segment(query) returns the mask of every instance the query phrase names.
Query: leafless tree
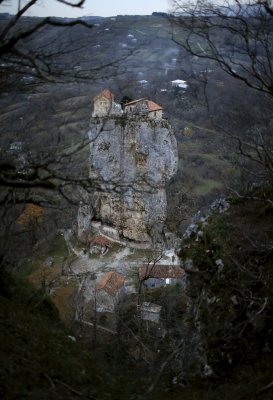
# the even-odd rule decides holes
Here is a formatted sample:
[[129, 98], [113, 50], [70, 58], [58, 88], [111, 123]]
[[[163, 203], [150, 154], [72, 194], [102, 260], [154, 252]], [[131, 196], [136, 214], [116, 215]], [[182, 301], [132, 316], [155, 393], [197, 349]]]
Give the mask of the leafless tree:
[[[195, 59], [208, 60], [216, 65], [230, 77], [235, 79], [241, 91], [244, 90], [248, 103], [249, 123], [242, 127], [242, 112], [238, 115], [241, 109], [238, 103], [238, 109], [234, 110], [235, 103], [229, 122], [226, 116], [230, 114], [230, 110], [225, 110], [225, 118], [215, 124], [215, 128], [238, 143], [238, 153], [242, 156], [239, 163], [252, 177], [253, 181], [271, 181], [273, 176], [273, 153], [270, 124], [270, 114], [265, 110], [272, 105], [273, 93], [273, 72], [272, 68], [273, 54], [272, 42], [273, 36], [273, 14], [272, 1], [245, 1], [237, 0], [233, 2], [228, 0], [220, 3], [214, 3], [206, 0], [187, 2], [180, 0], [175, 0], [171, 2], [173, 14], [170, 18], [173, 28], [173, 40], [189, 52]], [[261, 114], [266, 115], [262, 126], [257, 117], [255, 122], [251, 116]], [[246, 102], [241, 93], [240, 97]]]
[[[80, 19], [75, 19], [68, 21], [52, 17], [38, 18], [34, 18], [29, 21], [24, 21], [24, 17], [30, 9], [38, 3], [38, 0], [30, 0], [23, 4], [18, 0], [18, 10], [16, 14], [1, 24], [0, 41], [1, 72], [11, 73], [12, 72], [23, 74], [31, 74], [40, 78], [50, 80], [52, 75], [57, 74], [57, 70], [54, 71], [52, 60], [53, 55], [59, 55], [54, 45], [50, 53], [49, 48], [46, 44], [34, 45], [33, 39], [37, 37], [41, 31], [49, 27], [59, 27], [63, 28], [78, 25], [88, 28], [93, 26]], [[56, 0], [56, 3], [62, 3], [70, 7], [79, 8], [83, 7], [85, 0], [77, 1], [70, 1]], [[9, 1], [1, 0], [3, 6]]]
[[[51, 83], [50, 96], [38, 106], [36, 98], [31, 102], [24, 96], [24, 114], [18, 119], [6, 117], [7, 112], [2, 118], [0, 151], [1, 155], [0, 170], [0, 183], [1, 193], [0, 197], [1, 243], [0, 255], [2, 264], [8, 263], [7, 254], [22, 255], [21, 251], [14, 252], [10, 246], [13, 241], [19, 242], [37, 221], [32, 219], [31, 223], [18, 227], [18, 219], [25, 211], [28, 204], [46, 209], [44, 221], [49, 229], [53, 229], [56, 215], [61, 208], [63, 222], [71, 219], [71, 206], [77, 206], [82, 198], [82, 191], [91, 192], [96, 184], [94, 179], [90, 180], [88, 168], [89, 139], [79, 133], [76, 139], [69, 142], [67, 138], [66, 120], [58, 121], [52, 130], [50, 117], [40, 125], [39, 116], [45, 110], [57, 113], [54, 97], [58, 89], [53, 89], [57, 83], [77, 83], [82, 80], [92, 80], [114, 72], [112, 68], [118, 61], [118, 57], [110, 62], [98, 56], [99, 61], [88, 68], [73, 68], [80, 63], [77, 51], [81, 51], [81, 55], [87, 53], [81, 50], [89, 46], [93, 38], [90, 34], [94, 26], [82, 19], [69, 19], [49, 17], [42, 18], [26, 17], [28, 11], [37, 4], [39, 0], [29, 0], [24, 2], [18, 1], [18, 9], [16, 14], [0, 21], [0, 88], [8, 97], [2, 97], [2, 104], [12, 104], [13, 90], [15, 98], [22, 95], [22, 79], [29, 77], [43, 84], [47, 82]], [[80, 9], [85, 5], [85, 0], [54, 0], [58, 3], [62, 3], [66, 6]], [[10, 4], [8, 0], [1, 0], [1, 6]], [[124, 51], [120, 58], [126, 56]], [[66, 137], [62, 138], [65, 130]]]
[[[273, 9], [270, 1], [246, 1], [237, 0], [233, 2], [227, 0], [218, 5], [205, 0], [187, 3], [182, 0], [174, 0], [172, 4], [174, 14], [171, 21], [174, 25], [173, 38], [193, 55], [214, 61], [227, 73], [233, 77], [242, 81], [251, 88], [273, 96], [272, 52], [273, 17]], [[183, 27], [183, 35], [178, 34]]]
[[[29, 0], [23, 4], [18, 1], [18, 12], [10, 18], [2, 21], [0, 27], [0, 71], [5, 80], [14, 80], [18, 75], [29, 81], [36, 79], [52, 82], [66, 82], [97, 79], [98, 76], [109, 77], [113, 74], [113, 68], [118, 63], [128, 57], [130, 51], [124, 50], [110, 61], [104, 58], [103, 53], [97, 51], [96, 57], [92, 57], [90, 50], [95, 45], [94, 38], [91, 34], [94, 29], [93, 23], [83, 18], [72, 19], [52, 17], [38, 18], [26, 18], [27, 13], [40, 2], [36, 0]], [[56, 3], [61, 3], [68, 7], [82, 9], [86, 2], [85, 0], [75, 0], [71, 1], [55, 0]], [[79, 57], [83, 58], [83, 65], [79, 65]], [[8, 0], [1, 0], [2, 5], [8, 4]]]

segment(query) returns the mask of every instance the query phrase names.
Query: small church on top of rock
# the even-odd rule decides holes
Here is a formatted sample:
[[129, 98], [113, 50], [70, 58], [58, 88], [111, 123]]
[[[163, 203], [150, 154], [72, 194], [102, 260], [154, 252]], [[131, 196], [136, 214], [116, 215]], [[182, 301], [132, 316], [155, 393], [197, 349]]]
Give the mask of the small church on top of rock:
[[129, 102], [124, 105], [124, 113], [129, 114], [139, 114], [143, 115], [147, 114], [149, 118], [156, 119], [162, 119], [163, 109], [163, 108], [154, 102], [146, 98], [143, 98]]
[[94, 109], [91, 117], [100, 117], [114, 115], [127, 114], [128, 116], [139, 115], [146, 115], [148, 118], [157, 120], [162, 119], [163, 112], [163, 108], [154, 102], [146, 98], [142, 98], [125, 103], [123, 111], [120, 104], [114, 101], [114, 96], [109, 89], [105, 89], [94, 98]]
[[115, 102], [114, 99], [114, 95], [107, 89], [105, 89], [99, 94], [94, 98], [94, 109], [92, 115], [92, 117], [103, 117], [101, 116], [120, 114], [122, 113], [121, 105]]

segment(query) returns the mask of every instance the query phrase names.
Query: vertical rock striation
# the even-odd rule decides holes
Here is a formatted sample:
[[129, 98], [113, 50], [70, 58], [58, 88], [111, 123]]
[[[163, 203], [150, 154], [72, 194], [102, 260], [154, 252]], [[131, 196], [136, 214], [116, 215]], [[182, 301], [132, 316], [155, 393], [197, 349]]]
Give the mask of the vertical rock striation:
[[101, 221], [102, 225], [115, 228], [107, 231], [119, 238], [140, 242], [157, 243], [163, 241], [163, 232], [166, 216], [166, 193], [165, 188], [166, 184], [176, 172], [178, 160], [177, 145], [174, 133], [166, 120], [153, 120], [144, 115], [130, 115], [110, 115], [104, 118], [98, 117], [92, 118], [88, 135], [90, 140], [90, 177], [96, 181], [97, 188], [94, 194], [94, 221]]
[[90, 177], [93, 181], [95, 190], [81, 206], [78, 215], [78, 234], [80, 238], [84, 231], [98, 230], [102, 233], [117, 239], [129, 241], [147, 246], [162, 244], [164, 240], [164, 231], [166, 216], [166, 184], [177, 171], [178, 158], [177, 145], [174, 133], [167, 121], [162, 118], [163, 108], [152, 101], [144, 98], [127, 102], [122, 110], [120, 104], [116, 103], [113, 94], [106, 88], [94, 98], [94, 106], [88, 134], [90, 142]]

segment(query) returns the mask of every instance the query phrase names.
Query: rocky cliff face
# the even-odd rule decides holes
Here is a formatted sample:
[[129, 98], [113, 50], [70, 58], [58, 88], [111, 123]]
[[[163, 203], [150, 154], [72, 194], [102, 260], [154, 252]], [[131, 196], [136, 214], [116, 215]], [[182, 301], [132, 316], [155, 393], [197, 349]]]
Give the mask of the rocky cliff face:
[[111, 227], [111, 234], [119, 238], [141, 242], [161, 242], [166, 215], [166, 196], [165, 187], [168, 180], [176, 173], [178, 160], [177, 145], [173, 131], [166, 120], [150, 120], [144, 116], [112, 116], [105, 119], [99, 118], [92, 118], [89, 132], [90, 146], [90, 175], [97, 183], [93, 204], [95, 225], [101, 220], [102, 225]]

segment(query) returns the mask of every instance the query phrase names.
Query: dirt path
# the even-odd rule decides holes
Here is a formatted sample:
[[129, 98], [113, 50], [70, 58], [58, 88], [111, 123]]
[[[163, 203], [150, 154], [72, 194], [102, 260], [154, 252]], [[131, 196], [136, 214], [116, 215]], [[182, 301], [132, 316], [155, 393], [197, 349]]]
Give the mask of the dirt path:
[[[145, 256], [138, 257], [137, 253], [137, 249], [132, 249], [128, 247], [123, 247], [121, 246], [119, 250], [115, 252], [109, 252], [103, 255], [90, 255], [74, 247], [71, 241], [71, 230], [67, 230], [63, 232], [67, 246], [72, 253], [78, 257], [74, 260], [71, 266], [72, 271], [76, 274], [81, 274], [89, 272], [98, 272], [102, 273], [113, 269], [119, 272], [123, 275], [126, 276], [145, 261]], [[132, 256], [135, 254], [135, 258]]]

